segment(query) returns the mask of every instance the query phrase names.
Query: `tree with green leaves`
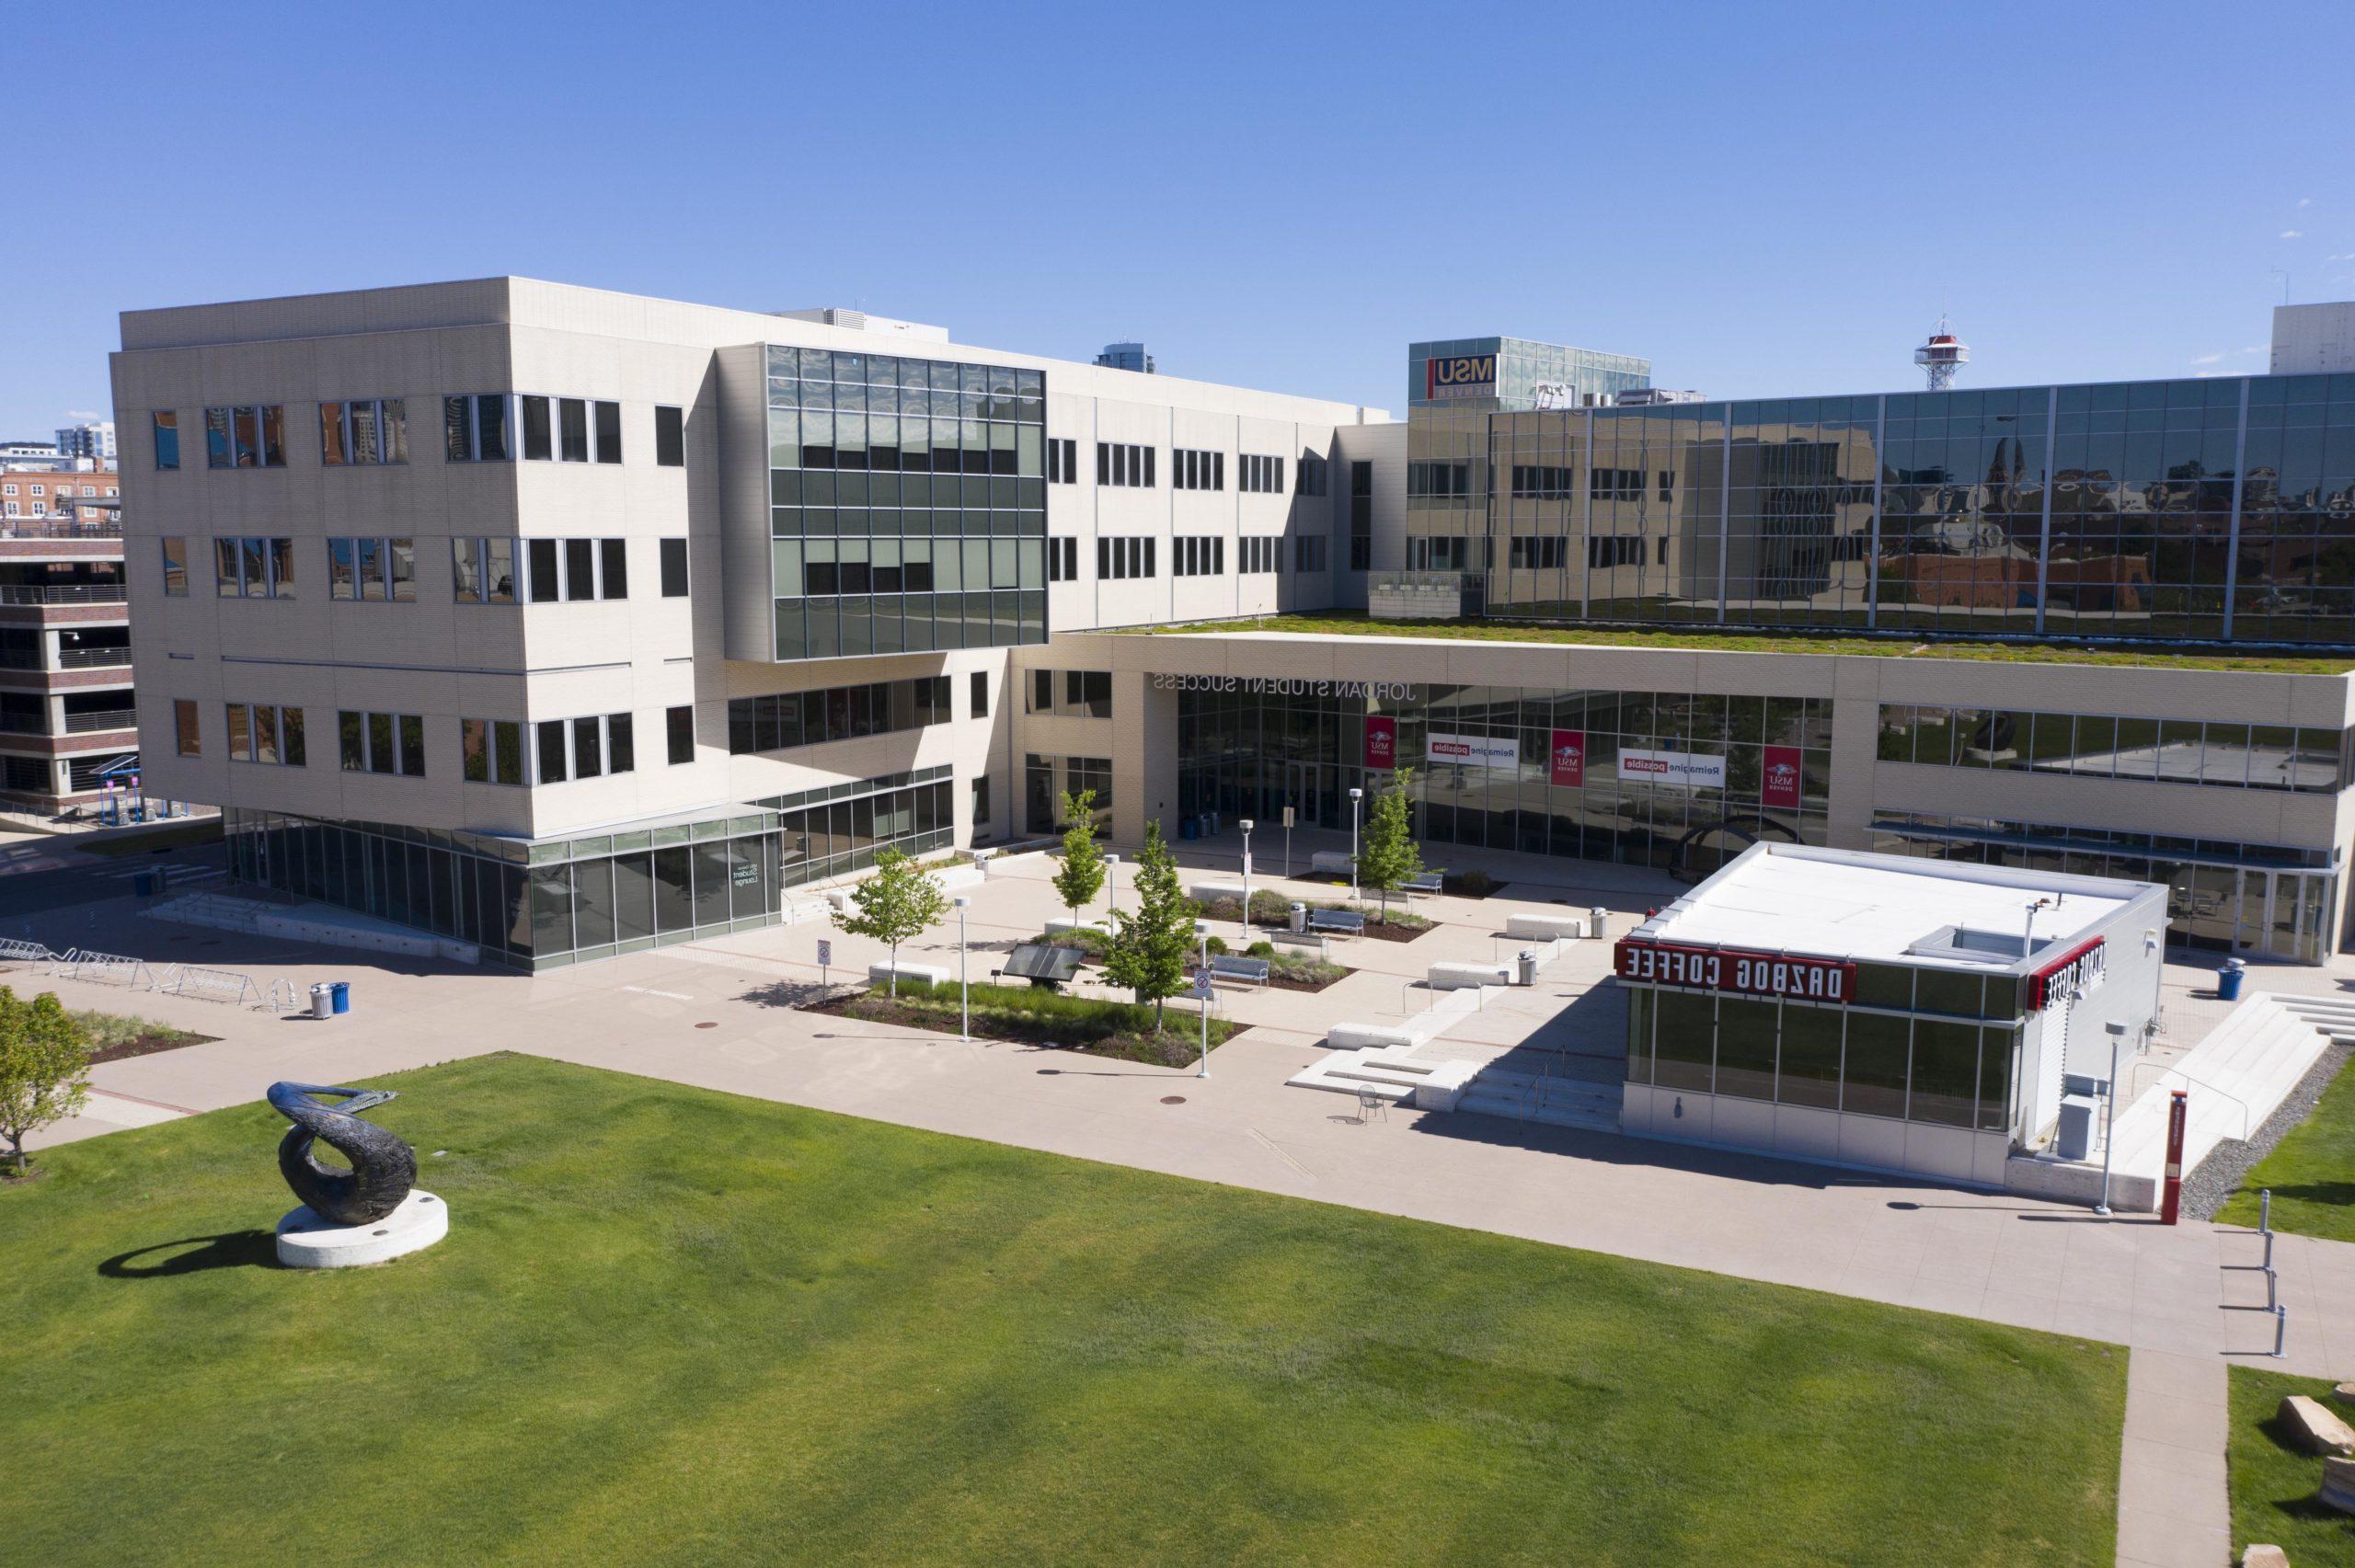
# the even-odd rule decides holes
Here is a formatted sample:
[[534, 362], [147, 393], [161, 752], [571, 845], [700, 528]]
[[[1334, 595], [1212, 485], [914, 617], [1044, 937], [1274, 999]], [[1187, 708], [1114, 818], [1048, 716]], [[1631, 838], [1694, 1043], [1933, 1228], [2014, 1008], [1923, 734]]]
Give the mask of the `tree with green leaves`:
[[1072, 912], [1074, 925], [1079, 924], [1079, 910], [1103, 889], [1108, 867], [1096, 837], [1093, 813], [1096, 792], [1090, 787], [1075, 793], [1063, 792], [1061, 802], [1065, 824], [1061, 864], [1053, 878], [1053, 886]]
[[0, 985], [0, 1133], [9, 1139], [16, 1173], [22, 1177], [29, 1168], [24, 1141], [31, 1133], [78, 1113], [86, 1102], [91, 1049], [87, 1030], [65, 1012], [55, 993], [42, 993], [29, 1004], [17, 998], [10, 988]]
[[875, 873], [852, 892], [849, 910], [836, 910], [833, 921], [843, 932], [888, 943], [892, 961], [889, 993], [896, 997], [898, 945], [937, 924], [949, 911], [948, 898], [933, 875], [902, 852], [887, 846], [877, 857]]
[[1400, 768], [1389, 787], [1377, 794], [1369, 814], [1357, 860], [1360, 886], [1376, 890], [1381, 896], [1381, 919], [1386, 921], [1388, 895], [1423, 872], [1422, 861], [1410, 827], [1411, 769]]
[[1133, 909], [1116, 911], [1104, 969], [1109, 983], [1132, 990], [1138, 1002], [1154, 1004], [1155, 1030], [1162, 1028], [1164, 1001], [1188, 989], [1187, 963], [1195, 954], [1197, 907], [1183, 893], [1174, 858], [1166, 846], [1157, 821], [1148, 823], [1145, 841], [1136, 862]]

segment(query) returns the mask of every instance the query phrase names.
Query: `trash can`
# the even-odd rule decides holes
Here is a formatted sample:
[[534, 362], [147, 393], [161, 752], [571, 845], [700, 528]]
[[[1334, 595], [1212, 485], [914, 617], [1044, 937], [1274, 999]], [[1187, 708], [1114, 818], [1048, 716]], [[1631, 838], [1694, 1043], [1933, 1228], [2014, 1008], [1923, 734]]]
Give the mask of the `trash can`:
[[349, 982], [330, 982], [333, 1013], [337, 1014], [348, 1013], [350, 1010], [350, 988]]
[[2236, 1001], [2240, 997], [2245, 978], [2246, 962], [2235, 958], [2228, 958], [2218, 970], [2218, 996], [2224, 1001]]
[[1603, 907], [1593, 907], [1589, 910], [1590, 938], [1602, 941], [1607, 934], [1606, 928], [1609, 911]]
[[1294, 933], [1303, 933], [1306, 931], [1307, 910], [1304, 902], [1292, 901], [1288, 909], [1288, 929]]
[[1534, 987], [1537, 979], [1538, 964], [1534, 951], [1523, 949], [1518, 953], [1516, 963], [1516, 984], [1525, 987]]
[[2063, 1161], [2083, 1162], [2089, 1157], [2098, 1107], [2092, 1096], [2064, 1095], [2062, 1099], [2053, 1146], [2054, 1153]]
[[1197, 840], [1200, 836], [1198, 819], [1192, 816], [1182, 818], [1180, 825], [1180, 832], [1181, 840], [1188, 841]]
[[134, 894], [141, 898], [153, 897], [158, 891], [155, 872], [142, 869], [133, 874]]
[[331, 1017], [334, 1011], [333, 989], [327, 982], [316, 982], [310, 987], [311, 1013], [315, 1020], [325, 1021]]

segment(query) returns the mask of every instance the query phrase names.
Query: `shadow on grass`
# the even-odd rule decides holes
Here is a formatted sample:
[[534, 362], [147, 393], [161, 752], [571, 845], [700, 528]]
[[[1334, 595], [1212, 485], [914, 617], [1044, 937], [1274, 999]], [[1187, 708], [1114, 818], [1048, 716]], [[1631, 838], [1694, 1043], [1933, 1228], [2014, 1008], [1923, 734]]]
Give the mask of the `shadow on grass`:
[[[2285, 1517], [2306, 1521], [2346, 1524], [2349, 1516], [2322, 1502], [2316, 1494], [2303, 1496], [2273, 1499], [2266, 1505]], [[2258, 1430], [2279, 1451], [2309, 1465], [2315, 1471], [2318, 1485], [2322, 1461], [2302, 1446], [2278, 1414], [2258, 1424]]]
[[266, 1230], [249, 1230], [155, 1243], [112, 1256], [99, 1264], [97, 1272], [109, 1278], [135, 1279], [171, 1277], [224, 1268], [278, 1266], [274, 1233]]
[[2323, 1206], [2347, 1207], [2355, 1206], [2355, 1182], [2324, 1182], [2300, 1185], [2274, 1186], [2271, 1190], [2276, 1199], [2291, 1199]]

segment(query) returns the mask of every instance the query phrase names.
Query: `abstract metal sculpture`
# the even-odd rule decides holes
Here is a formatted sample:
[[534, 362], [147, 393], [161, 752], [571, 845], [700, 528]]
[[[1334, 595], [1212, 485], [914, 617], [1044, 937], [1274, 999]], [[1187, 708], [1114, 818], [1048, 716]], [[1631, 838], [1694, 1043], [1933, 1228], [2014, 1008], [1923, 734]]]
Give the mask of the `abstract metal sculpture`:
[[[393, 1212], [409, 1193], [418, 1173], [413, 1149], [388, 1130], [360, 1119], [356, 1113], [398, 1097], [394, 1092], [281, 1082], [271, 1084], [267, 1096], [270, 1106], [293, 1124], [279, 1146], [279, 1168], [296, 1197], [331, 1225], [350, 1227], [370, 1224]], [[315, 1139], [327, 1142], [350, 1161], [349, 1172], [320, 1163], [310, 1150]], [[315, 1096], [340, 1096], [342, 1104], [329, 1106]]]

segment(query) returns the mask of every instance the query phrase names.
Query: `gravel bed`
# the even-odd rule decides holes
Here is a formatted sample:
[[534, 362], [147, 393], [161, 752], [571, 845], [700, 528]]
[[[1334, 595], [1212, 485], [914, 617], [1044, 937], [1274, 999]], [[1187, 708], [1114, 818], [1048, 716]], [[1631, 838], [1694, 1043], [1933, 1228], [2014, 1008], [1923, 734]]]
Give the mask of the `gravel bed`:
[[2355, 1047], [2335, 1044], [2327, 1047], [2313, 1067], [2247, 1141], [2223, 1139], [2183, 1182], [2180, 1211], [2188, 1218], [2204, 1220], [2212, 1219], [2242, 1185], [2248, 1173], [2269, 1154], [2292, 1128], [2304, 1120], [2354, 1050]]

